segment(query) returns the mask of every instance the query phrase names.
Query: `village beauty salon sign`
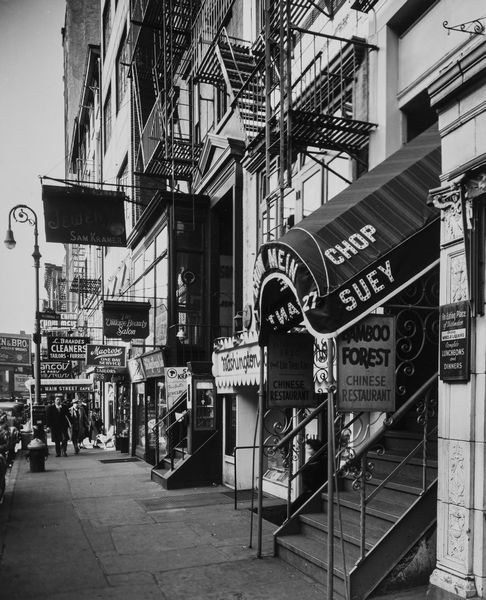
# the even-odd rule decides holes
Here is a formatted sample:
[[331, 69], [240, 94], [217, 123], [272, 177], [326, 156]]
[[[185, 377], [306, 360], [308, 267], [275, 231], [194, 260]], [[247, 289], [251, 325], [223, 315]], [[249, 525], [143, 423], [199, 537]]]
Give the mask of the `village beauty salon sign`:
[[371, 315], [362, 320], [338, 336], [337, 341], [337, 367], [338, 409], [345, 412], [360, 411], [380, 411], [387, 412], [395, 410], [395, 316]]
[[71, 187], [42, 185], [42, 196], [44, 207], [46, 241], [60, 243], [105, 246], [126, 247], [126, 240], [124, 206], [125, 195], [120, 192], [107, 191], [77, 186]]
[[103, 301], [103, 331], [105, 336], [109, 338], [120, 338], [125, 340], [136, 339], [144, 339], [148, 337], [149, 333], [149, 318], [150, 302], [129, 302]]

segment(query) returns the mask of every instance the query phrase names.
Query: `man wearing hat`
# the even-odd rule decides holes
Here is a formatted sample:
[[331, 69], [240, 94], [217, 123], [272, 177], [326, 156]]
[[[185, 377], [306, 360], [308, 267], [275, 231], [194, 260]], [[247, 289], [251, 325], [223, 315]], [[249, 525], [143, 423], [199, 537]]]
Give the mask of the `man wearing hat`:
[[51, 438], [55, 445], [56, 449], [56, 456], [63, 456], [67, 456], [68, 429], [70, 422], [67, 408], [62, 403], [62, 395], [56, 395], [55, 397], [54, 404], [47, 406], [46, 415], [47, 424], [50, 428], [51, 432]]
[[89, 420], [86, 411], [84, 407], [76, 397], [72, 403], [69, 413], [69, 417], [71, 424], [71, 428], [72, 432], [71, 437], [76, 454], [78, 454], [80, 449], [80, 445], [89, 432]]

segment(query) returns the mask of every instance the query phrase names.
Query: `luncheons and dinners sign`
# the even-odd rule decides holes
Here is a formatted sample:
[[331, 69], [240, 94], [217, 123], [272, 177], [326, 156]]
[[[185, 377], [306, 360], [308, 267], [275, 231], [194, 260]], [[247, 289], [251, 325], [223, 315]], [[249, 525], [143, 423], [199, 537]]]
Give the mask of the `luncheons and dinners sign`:
[[103, 246], [126, 247], [126, 239], [124, 205], [125, 197], [123, 193], [88, 188], [42, 185], [42, 196], [44, 207], [46, 241], [60, 243]]
[[149, 323], [149, 317], [150, 303], [146, 302], [128, 302], [104, 301], [103, 306], [103, 331], [105, 336], [111, 338], [120, 338], [125, 340], [134, 339], [143, 339], [147, 338], [150, 332]]
[[24, 335], [5, 334], [1, 332], [0, 337], [0, 365], [19, 365], [26, 366], [31, 364], [31, 340], [30, 336]]
[[126, 348], [121, 346], [101, 345], [96, 345], [88, 344], [86, 351], [86, 366], [93, 366], [121, 368], [126, 368]]
[[371, 315], [354, 325], [338, 336], [337, 341], [337, 369], [338, 409], [344, 411], [380, 411], [387, 412], [395, 410], [395, 316]]
[[440, 379], [443, 381], [468, 381], [470, 377], [470, 307], [468, 302], [458, 302], [440, 307]]
[[305, 334], [270, 334], [267, 351], [267, 407], [297, 407], [314, 406], [313, 359], [313, 338]]

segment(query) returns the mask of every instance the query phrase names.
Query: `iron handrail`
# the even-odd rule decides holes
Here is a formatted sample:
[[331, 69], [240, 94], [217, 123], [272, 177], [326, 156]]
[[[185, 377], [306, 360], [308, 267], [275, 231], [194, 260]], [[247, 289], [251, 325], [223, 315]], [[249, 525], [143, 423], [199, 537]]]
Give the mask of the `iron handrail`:
[[308, 416], [304, 419], [291, 431], [280, 440], [274, 447], [275, 450], [279, 450], [286, 445], [297, 435], [305, 428], [307, 424], [311, 421], [319, 414], [323, 411], [325, 406], [327, 403], [327, 397], [320, 405], [311, 411]]

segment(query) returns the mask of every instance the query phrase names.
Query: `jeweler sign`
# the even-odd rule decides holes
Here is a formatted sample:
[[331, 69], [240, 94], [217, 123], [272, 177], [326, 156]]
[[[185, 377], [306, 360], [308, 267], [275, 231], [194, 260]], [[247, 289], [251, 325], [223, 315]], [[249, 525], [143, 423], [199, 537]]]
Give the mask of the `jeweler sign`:
[[126, 368], [126, 348], [121, 346], [95, 345], [88, 344], [86, 348], [86, 365], [89, 366], [115, 367], [122, 368]]
[[267, 407], [299, 407], [314, 406], [313, 357], [313, 338], [306, 334], [270, 334], [268, 341], [267, 354]]
[[396, 360], [395, 341], [395, 316], [372, 315], [367, 317], [345, 331], [337, 337], [337, 401], [338, 409], [342, 411], [395, 411], [395, 364]]
[[440, 345], [439, 349], [440, 361], [440, 379], [444, 381], [468, 381], [470, 368], [470, 308], [468, 302], [460, 302], [446, 305], [440, 307]]
[[85, 358], [86, 352], [86, 347], [90, 340], [88, 337], [67, 337], [47, 336], [47, 352], [49, 360], [80, 360]]

